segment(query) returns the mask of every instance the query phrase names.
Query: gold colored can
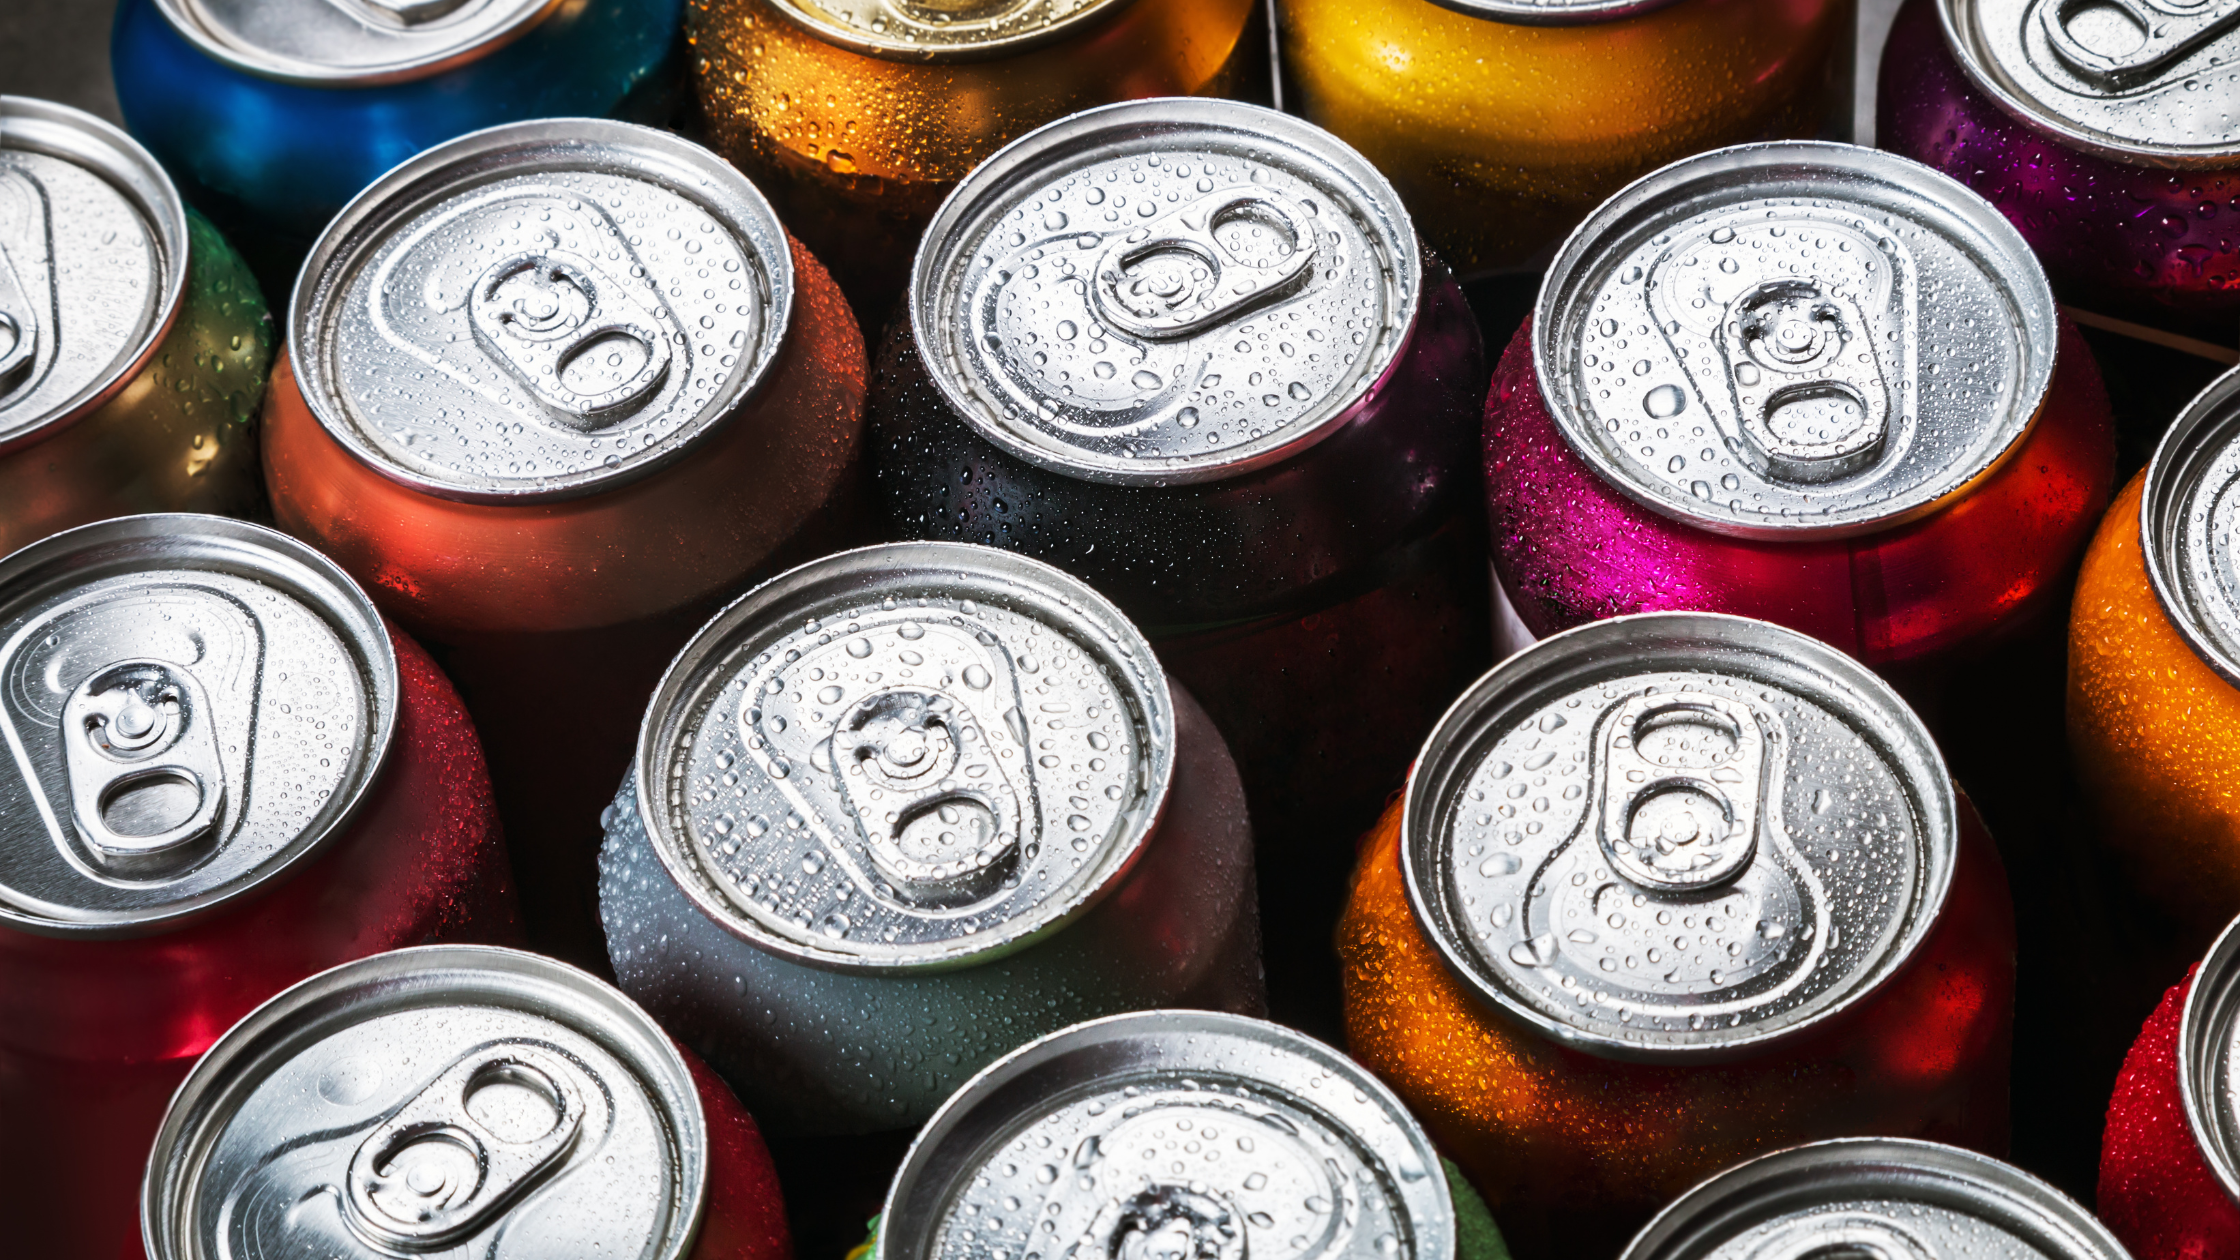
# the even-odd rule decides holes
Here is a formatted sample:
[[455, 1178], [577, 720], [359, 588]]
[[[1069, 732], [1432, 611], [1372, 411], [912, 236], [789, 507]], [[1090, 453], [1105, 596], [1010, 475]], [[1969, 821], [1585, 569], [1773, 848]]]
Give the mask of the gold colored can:
[[1128, 99], [1173, 95], [1244, 96], [1266, 81], [1265, 44], [1247, 37], [1259, 0], [693, 0], [686, 16], [698, 94], [713, 145], [754, 179], [792, 231], [830, 264], [861, 319], [876, 326], [901, 295], [922, 228], [954, 184], [988, 156], [1027, 131], [1082, 109]]
[[1469, 275], [1532, 264], [1595, 206], [1634, 179], [1688, 155], [1735, 143], [1814, 135], [1831, 102], [1833, 56], [1853, 17], [1849, 0], [1350, 0], [1282, 0], [1279, 21], [1288, 106], [1353, 145], [1394, 182], [1424, 235], [1459, 273]]

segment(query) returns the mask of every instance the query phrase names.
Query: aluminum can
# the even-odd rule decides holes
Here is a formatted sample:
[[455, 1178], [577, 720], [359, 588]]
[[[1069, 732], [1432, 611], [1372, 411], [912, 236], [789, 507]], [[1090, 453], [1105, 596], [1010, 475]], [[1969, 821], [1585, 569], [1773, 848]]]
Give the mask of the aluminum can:
[[1758, 617], [1802, 631], [1882, 668], [1946, 662], [2057, 607], [2113, 483], [2112, 415], [2089, 349], [2059, 314], [2038, 264], [2012, 226], [1956, 182], [1902, 158], [1852, 146], [1802, 142], [1726, 149], [1675, 164], [1626, 189], [1579, 226], [1550, 268], [1533, 317], [1504, 354], [1486, 405], [1485, 451], [1494, 559], [1521, 625], [1537, 636], [1605, 616], [1661, 609], [1698, 609]]
[[1603, 621], [1548, 639], [1505, 661], [1461, 697], [1425, 746], [1404, 795], [1367, 839], [1339, 936], [1350, 1052], [1391, 1084], [1485, 1195], [1518, 1257], [1613, 1254], [1660, 1207], [1711, 1171], [1801, 1141], [1862, 1134], [1934, 1138], [1994, 1152], [2005, 1147], [2016, 938], [1998, 854], [1919, 720], [1879, 678], [1837, 649], [1768, 623], [1713, 614], [1654, 613]]
[[1911, 0], [1901, 8], [1884, 50], [1878, 100], [1877, 142], [1962, 180], [1993, 203], [2031, 243], [2063, 300], [2162, 322], [2214, 318], [2218, 339], [2230, 345], [2240, 300], [2240, 120], [2230, 103], [2240, 84], [2240, 25], [2230, 4], [2125, 0], [2100, 11], [2052, 0]]
[[2240, 909], [2240, 767], [2205, 750], [2224, 748], [2240, 734], [2240, 607], [2226, 553], [2233, 488], [2240, 485], [2240, 371], [2215, 380], [2172, 424], [2147, 467], [2120, 493], [2099, 528], [2078, 579], [2070, 626], [2067, 716], [2073, 764], [2094, 810], [2097, 839], [2123, 866], [2135, 891], [2161, 912], [2176, 947], [2196, 957]]
[[1260, 0], [1014, 0], [961, 4], [953, 0], [693, 0], [685, 13], [700, 103], [714, 144], [770, 194], [786, 224], [835, 268], [840, 282], [870, 329], [885, 323], [903, 293], [920, 234], [947, 193], [972, 169], [1018, 136], [1070, 113], [1111, 102], [1153, 96], [1238, 94], [1268, 57], [1265, 43], [1246, 38]]
[[113, 519], [61, 534], [0, 559], [0, 718], [8, 754], [0, 775], [0, 1118], [0, 1204], [27, 1255], [113, 1259], [130, 1226], [136, 1173], [171, 1090], [221, 1030], [288, 984], [350, 958], [429, 939], [510, 939], [519, 927], [480, 746], [451, 686], [417, 645], [387, 629], [366, 595], [327, 559], [275, 531], [219, 517], [162, 515]]
[[852, 538], [858, 507], [866, 360], [852, 314], [820, 265], [788, 237], [754, 186], [709, 151], [671, 135], [617, 122], [563, 118], [494, 128], [428, 150], [375, 183], [335, 222], [305, 266], [267, 412], [264, 451], [276, 520], [357, 575], [388, 613], [443, 647], [485, 735], [537, 945], [585, 966], [603, 967], [594, 894], [599, 815], [661, 669], [706, 618], [753, 582]]
[[146, 1260], [379, 1260], [413, 1254], [548, 1256], [601, 1254], [663, 1260], [789, 1260], [792, 1254], [775, 1172], [753, 1121], [714, 1074], [681, 1052], [643, 1011], [596, 978], [539, 955], [489, 947], [437, 946], [395, 951], [336, 967], [281, 992], [219, 1038], [178, 1091], [147, 1161], [138, 1212]]
[[1812, 1143], [1754, 1159], [1703, 1182], [1665, 1210], [1623, 1252], [1624, 1260], [1740, 1260], [1749, 1256], [1833, 1254], [1915, 1259], [1966, 1254], [1992, 1260], [2130, 1260], [2124, 1248], [2090, 1212], [2057, 1189], [2020, 1169], [1971, 1151], [1935, 1143], [1884, 1137], [1857, 1137]]
[[174, 186], [147, 151], [114, 127], [76, 109], [24, 97], [0, 96], [0, 506], [0, 553], [11, 552], [59, 531], [109, 517], [169, 510], [248, 514], [261, 507], [254, 422], [272, 352], [271, 321], [257, 286], [235, 252], [206, 220], [184, 207]]
[[1048, 566], [994, 549], [924, 542], [844, 552], [780, 576], [724, 611], [676, 659], [649, 707], [633, 770], [608, 814], [599, 903], [620, 985], [720, 1071], [765, 1122], [810, 1134], [913, 1128], [980, 1067], [1026, 1041], [1085, 1018], [1167, 1005], [1256, 1013], [1262, 1003], [1249, 825], [1235, 771], [1219, 736], [1183, 690], [1169, 683], [1143, 637], [1094, 590]]
[[530, 117], [619, 115], [659, 122], [672, 79], [683, 0], [122, 0], [111, 28], [111, 66], [125, 123], [181, 185], [188, 200], [256, 250], [252, 261], [277, 293], [321, 229], [360, 189], [422, 149], [478, 129]]
[[1464, 275], [1542, 264], [1558, 241], [1599, 203], [1642, 174], [1693, 153], [1744, 142], [1815, 134], [1834, 101], [1831, 72], [1855, 11], [1846, 0], [1282, 0], [1279, 20], [1287, 105], [1344, 139], [1393, 179], [1428, 240]]

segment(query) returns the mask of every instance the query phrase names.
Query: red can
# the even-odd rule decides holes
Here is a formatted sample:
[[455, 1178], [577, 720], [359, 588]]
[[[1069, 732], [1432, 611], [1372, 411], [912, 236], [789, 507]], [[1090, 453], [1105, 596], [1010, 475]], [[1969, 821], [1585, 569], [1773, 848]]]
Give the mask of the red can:
[[0, 560], [0, 724], [7, 748], [0, 772], [0, 1128], [0, 1208], [25, 1255], [112, 1258], [129, 1229], [137, 1168], [171, 1091], [220, 1031], [288, 984], [352, 958], [426, 940], [513, 938], [517, 915], [481, 749], [456, 693], [421, 649], [387, 627], [363, 592], [326, 558], [271, 530], [214, 516], [126, 517], [59, 534]]

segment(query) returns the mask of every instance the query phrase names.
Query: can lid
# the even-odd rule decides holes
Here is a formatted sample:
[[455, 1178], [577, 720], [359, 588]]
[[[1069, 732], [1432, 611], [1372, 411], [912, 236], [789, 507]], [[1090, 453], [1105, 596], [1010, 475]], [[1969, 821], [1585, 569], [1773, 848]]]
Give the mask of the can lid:
[[974, 430], [1019, 458], [1070, 477], [1111, 483], [1170, 484], [1223, 479], [1285, 459], [1330, 436], [1394, 361], [1419, 311], [1423, 266], [1416, 235], [1395, 191], [1363, 158], [1327, 132], [1296, 118], [1233, 101], [1173, 97], [1111, 105], [1075, 114], [1019, 138], [969, 174], [937, 213], [916, 256], [909, 303], [913, 329], [932, 379]]
[[435, 945], [383, 954], [336, 967], [282, 992], [219, 1038], [181, 1085], [159, 1130], [142, 1187], [141, 1218], [150, 1260], [279, 1260], [310, 1255], [337, 1260], [385, 1260], [405, 1254], [605, 1255], [682, 1260], [694, 1240], [707, 1193], [707, 1124], [689, 1068], [653, 1020], [612, 987], [559, 962], [515, 950]]
[[2131, 164], [2165, 167], [2217, 167], [2240, 161], [2240, 113], [2231, 104], [2240, 93], [2240, 0], [1937, 0], [1947, 44], [1973, 84], [2017, 120], [2064, 146]]
[[769, 0], [772, 5], [828, 42], [886, 59], [935, 62], [981, 60], [1014, 55], [1061, 39], [1126, 5], [1132, 0]]
[[1402, 860], [1412, 910], [1454, 973], [1493, 1007], [1560, 1041], [1609, 1057], [1661, 1060], [1730, 1056], [1821, 1024], [1858, 1003], [1906, 963], [1941, 913], [1956, 861], [1958, 804], [1937, 748], [1921, 722], [1881, 680], [1835, 648], [1770, 623], [1715, 614], [1653, 613], [1601, 621], [1546, 639], [1491, 670], [1452, 706], [1425, 745], [1405, 793]]
[[2149, 580], [2166, 615], [2201, 659], [2234, 686], [2240, 686], [2240, 551], [2235, 548], [2236, 527], [2240, 527], [2240, 369], [2212, 381], [2166, 430], [2145, 473], [2140, 510], [2141, 550]]
[[2006, 1163], [1956, 1147], [1911, 1139], [1866, 1137], [1829, 1140], [1798, 1146], [1745, 1162], [1705, 1180], [1664, 1210], [1632, 1240], [1621, 1260], [1798, 1260], [1810, 1256], [1871, 1256], [1889, 1260], [1919, 1260], [1962, 1255], [1992, 1260], [2129, 1260], [2125, 1249], [2091, 1213], [2048, 1184]]
[[156, 8], [175, 31], [205, 55], [240, 70], [265, 78], [325, 87], [362, 86], [427, 77], [477, 59], [525, 33], [561, 7], [566, 0], [155, 0]]
[[2196, 972], [2181, 1014], [2177, 1056], [2177, 1079], [2183, 1112], [2202, 1157], [2230, 1195], [2240, 1200], [2240, 1053], [2240, 943], [2240, 920], [2225, 929]]
[[322, 235], [299, 276], [290, 316], [290, 354], [310, 408], [331, 436], [381, 473], [415, 489], [453, 500], [509, 503], [568, 497], [613, 488], [674, 462], [731, 417], [766, 375], [787, 334], [795, 288], [789, 240], [766, 200], [743, 175], [708, 150], [665, 132], [607, 120], [557, 119], [503, 125], [446, 142], [401, 164], [359, 194]]
[[889, 1190], [880, 1230], [879, 1260], [1032, 1254], [1105, 1257], [1175, 1255], [1216, 1260], [1308, 1260], [1313, 1257], [1389, 1260], [1451, 1260], [1458, 1239], [1453, 1206], [1437, 1155], [1417, 1122], [1384, 1084], [1338, 1051], [1287, 1028], [1247, 1017], [1199, 1011], [1154, 1011], [1121, 1015], [1072, 1026], [1027, 1045], [986, 1068], [943, 1104], [915, 1141]]
[[1571, 447], [1617, 489], [1657, 511], [1713, 533], [1782, 540], [1870, 533], [1927, 514], [1966, 494], [2021, 442], [2050, 384], [2058, 338], [2056, 303], [2041, 269], [2020, 234], [1984, 200], [1950, 178], [1892, 154], [1837, 143], [1789, 142], [1719, 149], [1647, 175], [1599, 207], [1566, 241], [1542, 284], [1533, 332], [1541, 393]]
[[653, 846], [671, 877], [706, 915], [759, 948], [802, 962], [839, 969], [889, 971], [985, 963], [1067, 924], [1120, 881], [1157, 824], [1174, 771], [1175, 719], [1166, 678], [1147, 641], [1113, 606], [1083, 583], [1043, 563], [990, 547], [905, 542], [845, 552], [802, 566], [752, 591], [704, 627], [669, 668], [641, 729], [635, 778]]
[[41, 100], [0, 94], [0, 452], [42, 439], [56, 426], [86, 414], [121, 390], [152, 358], [181, 304], [189, 251], [185, 209], [172, 183], [149, 153], [122, 131], [82, 111]]
[[156, 515], [114, 519], [57, 534], [0, 560], [0, 729], [8, 755], [0, 774], [0, 924], [49, 935], [131, 935], [174, 926], [288, 874], [349, 823], [392, 744], [400, 689], [393, 646], [368, 596], [326, 557], [274, 530], [214, 516]]
[[1666, 7], [1676, 0], [1431, 0], [1441, 7], [1465, 14], [1517, 25], [1582, 25], [1624, 18]]

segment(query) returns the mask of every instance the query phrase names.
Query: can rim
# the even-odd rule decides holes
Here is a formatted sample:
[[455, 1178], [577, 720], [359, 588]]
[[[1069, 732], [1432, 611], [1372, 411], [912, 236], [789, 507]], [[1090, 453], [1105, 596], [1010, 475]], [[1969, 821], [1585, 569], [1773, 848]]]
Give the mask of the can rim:
[[1774, 1202], [1843, 1197], [1863, 1165], [1900, 1189], [1943, 1201], [1993, 1202], [2009, 1208], [2004, 1225], [2033, 1225], [2031, 1243], [2062, 1243], [2047, 1250], [2073, 1260], [2129, 1260], [2128, 1252], [2090, 1212], [2047, 1182], [2015, 1166], [1960, 1147], [1913, 1138], [1868, 1136], [1835, 1138], [1792, 1146], [1746, 1160], [1704, 1179], [1658, 1213], [1629, 1243], [1619, 1260], [1676, 1260], [1695, 1254], [1710, 1234], [1733, 1229], [1736, 1219]]
[[2142, 475], [2138, 541], [2148, 580], [2161, 611], [2194, 654], [2227, 684], [2240, 688], [2240, 662], [2207, 635], [2184, 597], [2184, 586], [2174, 568], [2177, 527], [2194, 483], [2190, 476], [2240, 435], [2240, 370], [2238, 366], [2210, 382], [2186, 406], [2165, 431]]
[[2028, 129], [2067, 148], [2122, 165], [2157, 169], [2208, 170], [2230, 166], [2240, 158], [2240, 133], [2218, 150], [2200, 150], [2128, 140], [2087, 129], [2040, 104], [1993, 73], [1993, 60], [1978, 45], [1963, 20], [1962, 7], [1972, 14], [1980, 8], [1980, 0], [1935, 0], [1945, 46], [1971, 87], [1985, 95], [1999, 110]]
[[1642, 15], [1669, 7], [1678, 0], [1596, 0], [1590, 3], [1535, 4], [1528, 0], [1430, 0], [1438, 6], [1464, 15], [1513, 25], [1560, 27], [1594, 25]]
[[[1466, 688], [1441, 717], [1417, 755], [1401, 798], [1400, 865], [1413, 924], [1432, 944], [1446, 970], [1484, 1009], [1555, 1043], [1605, 1059], [1650, 1063], [1710, 1063], [1753, 1055], [1807, 1037], [1867, 1004], [1912, 964], [1923, 943], [1939, 923], [1954, 878], [1960, 826], [1958, 796], [1940, 751], [1917, 715], [1885, 680], [1834, 647], [1774, 623], [1724, 613], [1661, 611], [1611, 617], [1554, 634], [1510, 656]], [[1777, 642], [1756, 650], [1818, 671], [1880, 708], [1886, 735], [1913, 738], [1912, 759], [1921, 766], [1893, 765], [1893, 773], [1923, 811], [1925, 859], [1915, 905], [1893, 947], [1872, 962], [1873, 972], [1813, 1013], [1774, 1029], [1711, 1043], [1651, 1044], [1562, 1023], [1520, 1000], [1481, 971], [1456, 932], [1436, 875], [1417, 854], [1419, 836], [1438, 824], [1440, 811], [1475, 761], [1465, 761], [1492, 727], [1485, 719], [1504, 696], [1556, 695], [1554, 687], [1625, 674], [1626, 646], [1641, 628], [1666, 628], [1738, 644], [1741, 635], [1771, 635]], [[1612, 650], [1620, 663], [1581, 675], [1580, 657]], [[1940, 827], [1947, 856], [1935, 861]]]
[[[2059, 351], [2058, 308], [2041, 264], [2018, 230], [1986, 200], [1942, 172], [1891, 152], [1831, 141], [1795, 140], [1737, 145], [1696, 154], [1642, 176], [1606, 200], [1567, 235], [1542, 278], [1531, 318], [1535, 385], [1566, 446], [1603, 483], [1654, 514], [1715, 535], [1761, 541], [1818, 541], [1870, 535], [1930, 516], [1963, 499], [2003, 468], [2028, 438], [2049, 399]], [[1867, 173], [1894, 187], [1910, 180], [1927, 182], [1923, 197], [1970, 228], [2021, 275], [1997, 277], [2015, 308], [2023, 358], [2013, 411], [2029, 410], [2006, 443], [1969, 476], [1938, 494], [1904, 508], [1847, 521], [1819, 522], [1793, 517], [1786, 523], [1740, 521], [1696, 513], [1673, 498], [1649, 492], [1602, 450], [1584, 443], [1575, 431], [1586, 427], [1554, 386], [1568, 377], [1556, 356], [1561, 347], [1552, 312], [1567, 301], [1567, 290], [1604, 253], [1605, 238], [1627, 230], [1635, 220], [1648, 216], [1702, 178], [1789, 165], [1808, 166], [1831, 173]]]
[[[1373, 395], [1399, 366], [1420, 322], [1424, 305], [1424, 250], [1407, 209], [1386, 177], [1343, 140], [1303, 119], [1240, 101], [1194, 97], [1156, 97], [1112, 103], [1077, 112], [1026, 133], [983, 161], [948, 194], [923, 233], [914, 255], [907, 298], [910, 333], [928, 375], [952, 410], [978, 435], [1013, 457], [1049, 472], [1091, 483], [1138, 486], [1202, 484], [1241, 478], [1292, 459], [1334, 436], [1349, 423], [1360, 400]], [[1392, 249], [1399, 313], [1390, 357], [1378, 370], [1362, 372], [1351, 388], [1322, 400], [1306, 422], [1292, 425], [1289, 438], [1271, 445], [1238, 447], [1242, 455], [1196, 465], [1089, 457], [1074, 448], [1030, 441], [990, 415], [950, 362], [947, 339], [933, 335], [946, 326], [939, 297], [962, 258], [957, 251], [965, 232], [1010, 209], [1016, 192], [1031, 180], [1047, 183], [1051, 169], [1090, 154], [1098, 141], [1129, 130], [1179, 133], [1194, 128], [1249, 134], [1307, 155], [1357, 184], [1366, 208], [1381, 211], [1391, 236], [1378, 242]], [[1365, 226], [1364, 234], [1381, 239], [1383, 232]]]
[[[471, 976], [486, 983], [481, 996], [513, 998], [526, 1011], [569, 1024], [637, 1071], [657, 1107], [666, 1103], [668, 1128], [680, 1161], [677, 1215], [685, 1227], [673, 1230], [654, 1260], [685, 1260], [698, 1239], [709, 1197], [706, 1117], [691, 1070], [668, 1034], [629, 997], [586, 971], [528, 951], [485, 945], [443, 944], [403, 948], [345, 962], [298, 981], [260, 1004], [217, 1038], [195, 1063], [168, 1103], [140, 1180], [138, 1223], [151, 1260], [198, 1260], [193, 1244], [178, 1245], [176, 1231], [164, 1228], [190, 1207], [173, 1201], [199, 1182], [209, 1143], [221, 1134], [242, 1086], [238, 1075], [303, 1046], [302, 1021], [339, 1019], [353, 996], [374, 998], [394, 1008], [440, 1004], [436, 981]], [[564, 1020], [528, 1005], [539, 999], [574, 1019]]]
[[187, 8], [187, 0], [153, 0], [156, 9], [171, 30], [203, 55], [232, 69], [266, 80], [316, 88], [350, 88], [379, 86], [429, 78], [472, 63], [515, 41], [564, 7], [569, 0], [539, 0], [523, 5], [514, 18], [463, 47], [364, 68], [343, 69], [277, 56], [262, 56], [227, 44], [204, 26]]
[[[365, 467], [410, 490], [449, 501], [496, 505], [557, 503], [618, 490], [672, 467], [737, 422], [774, 376], [774, 365], [789, 344], [798, 307], [791, 237], [758, 187], [735, 167], [711, 151], [676, 134], [614, 119], [540, 118], [490, 126], [428, 148], [390, 169], [354, 196], [323, 230], [298, 271], [290, 295], [285, 347], [306, 404], [325, 433]], [[754, 250], [771, 283], [761, 349], [753, 366], [730, 381], [702, 410], [721, 414], [663, 446], [661, 453], [610, 472], [583, 474], [566, 483], [478, 489], [443, 482], [395, 464], [368, 443], [339, 411], [326, 362], [325, 330], [332, 305], [393, 228], [468, 190], [523, 173], [509, 158], [530, 154], [561, 156], [566, 165], [590, 166], [589, 159], [563, 156], [602, 144], [633, 146], [646, 163], [625, 172], [639, 177], [668, 176], [661, 188], [695, 204], [719, 222], [762, 230], [778, 248]], [[711, 199], [713, 188], [740, 202], [728, 211]], [[738, 223], [739, 212], [756, 221]]]
[[[629, 781], [648, 840], [666, 876], [699, 914], [730, 935], [783, 960], [824, 970], [866, 975], [915, 975], [986, 965], [1037, 943], [1077, 921], [1124, 883], [1164, 820], [1175, 774], [1177, 733], [1172, 686], [1147, 639], [1119, 609], [1095, 589], [1057, 567], [1022, 554], [974, 544], [938, 541], [903, 541], [850, 549], [802, 564], [751, 589], [715, 615], [678, 651], [654, 690], [639, 729]], [[704, 690], [734, 650], [732, 644], [756, 625], [872, 579], [908, 571], [966, 573], [1059, 593], [1106, 638], [1158, 672], [1140, 683], [1158, 687], [1157, 710], [1146, 704], [1147, 802], [1131, 835], [1106, 851], [1104, 876], [1068, 897], [1034, 904], [1029, 930], [990, 941], [950, 941], [917, 957], [881, 961], [828, 950], [769, 933], [713, 896], [674, 833], [669, 811], [648, 806], [663, 800], [659, 787], [689, 701]]]
[[885, 40], [828, 21], [813, 14], [800, 0], [766, 0], [774, 8], [818, 41], [886, 61], [922, 64], [947, 64], [991, 61], [1031, 52], [1064, 40], [1103, 20], [1115, 17], [1137, 0], [1099, 0], [1038, 29], [986, 41], [954, 45], [924, 45]]
[[146, 369], [177, 322], [182, 309], [191, 251], [186, 208], [170, 176], [143, 145], [119, 128], [83, 110], [36, 98], [0, 94], [0, 149], [24, 149], [71, 162], [102, 178], [139, 211], [151, 228], [152, 243], [167, 274], [156, 292], [157, 314], [133, 349], [66, 403], [16, 435], [0, 441], [0, 457], [41, 442], [100, 409]]
[[2240, 1125], [2220, 1114], [2214, 1100], [2228, 1091], [2217, 1084], [2236, 1023], [2240, 1023], [2240, 918], [2225, 928], [2197, 969], [2181, 1011], [2176, 1052], [2176, 1074], [2183, 1115], [2198, 1152], [2229, 1197], [2240, 1203]]
[[[870, 1260], [902, 1260], [893, 1249], [896, 1230], [889, 1228], [914, 1198], [930, 1192], [924, 1184], [936, 1174], [930, 1165], [979, 1107], [1006, 1103], [1005, 1093], [1037, 1067], [1144, 1031], [1169, 1033], [1187, 1040], [1258, 1039], [1312, 1062], [1348, 1084], [1391, 1117], [1416, 1146], [1410, 1154], [1431, 1174], [1423, 1179], [1445, 1232], [1419, 1253], [1429, 1258], [1452, 1255], [1457, 1231], [1451, 1192], [1441, 1171], [1440, 1156], [1415, 1116], [1388, 1084], [1337, 1049], [1293, 1029], [1265, 1020], [1219, 1011], [1162, 1009], [1121, 1013], [1081, 1022], [1042, 1036], [1003, 1055], [973, 1075], [941, 1104], [914, 1137], [882, 1200], [881, 1223]], [[974, 1154], [987, 1150], [990, 1139], [982, 1134]], [[1331, 1119], [1333, 1128], [1348, 1132], [1352, 1126]], [[912, 1246], [931, 1240], [929, 1235], [907, 1240]], [[1000, 1124], [991, 1130], [1000, 1137], [1006, 1127]], [[933, 1185], [930, 1191], [946, 1191], [947, 1185]]]
[[101, 551], [147, 546], [157, 559], [201, 560], [197, 567], [208, 569], [214, 556], [186, 551], [182, 538], [220, 549], [218, 555], [257, 558], [256, 580], [280, 590], [322, 617], [366, 668], [368, 717], [363, 768], [321, 829], [299, 835], [259, 869], [243, 879], [151, 911], [113, 914], [97, 919], [62, 919], [33, 915], [0, 900], [0, 925], [35, 935], [73, 939], [133, 938], [176, 929], [215, 913], [291, 878], [352, 828], [391, 763], [401, 706], [401, 682], [395, 648], [383, 619], [364, 589], [330, 558], [294, 538], [264, 526], [213, 515], [174, 513], [112, 518], [58, 533], [0, 558], [0, 597], [21, 584], [64, 585], [102, 576]]

